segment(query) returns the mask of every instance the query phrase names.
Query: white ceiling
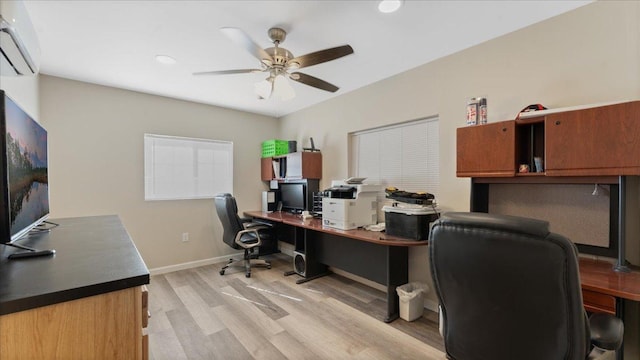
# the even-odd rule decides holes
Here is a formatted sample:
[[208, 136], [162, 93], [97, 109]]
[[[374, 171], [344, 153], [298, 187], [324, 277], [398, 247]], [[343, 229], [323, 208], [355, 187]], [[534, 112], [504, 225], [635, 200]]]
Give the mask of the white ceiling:
[[[584, 5], [591, 1], [407, 1], [397, 13], [384, 14], [377, 12], [377, 1], [112, 1], [99, 0], [79, 1], [29, 1], [25, 3], [39, 38], [41, 51], [41, 73], [61, 77], [279, 117], [351, 91], [472, 46]], [[258, 61], [219, 31], [220, 27], [237, 27], [243, 29], [256, 43], [265, 48], [272, 46], [266, 31], [273, 26], [280, 26], [289, 33], [282, 46], [297, 56], [327, 48], [348, 44], [354, 48], [354, 54], [339, 59], [299, 70], [339, 86], [340, 90], [333, 94], [292, 81], [297, 97], [285, 102], [275, 99], [259, 100], [254, 93], [254, 83], [264, 79], [265, 73], [215, 76], [192, 76], [193, 72], [260, 67]], [[170, 55], [178, 61], [173, 65], [164, 65], [153, 60], [157, 54]]]

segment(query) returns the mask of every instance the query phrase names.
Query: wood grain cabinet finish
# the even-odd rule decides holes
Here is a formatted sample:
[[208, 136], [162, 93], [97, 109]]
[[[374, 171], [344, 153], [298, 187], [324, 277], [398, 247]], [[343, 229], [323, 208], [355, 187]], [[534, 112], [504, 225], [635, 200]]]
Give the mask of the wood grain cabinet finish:
[[552, 114], [545, 116], [546, 170], [547, 176], [628, 175], [640, 175], [640, 101], [631, 102], [580, 110]]
[[0, 359], [63, 359], [67, 360], [78, 359], [143, 359], [143, 343], [142, 322], [143, 316], [141, 286], [121, 290], [4, 315], [0, 317]]
[[261, 179], [264, 181], [269, 181], [277, 178], [274, 174], [272, 161], [280, 161], [280, 166], [285, 168], [287, 178], [296, 179], [322, 179], [322, 154], [319, 152], [296, 152], [276, 157], [261, 158]]
[[[640, 105], [640, 101], [629, 102], [542, 115], [537, 120], [544, 121], [543, 135], [544, 143], [537, 139], [535, 144], [544, 144], [544, 154], [536, 154], [538, 156], [543, 155], [545, 170], [544, 174], [536, 174], [556, 177], [640, 175]], [[535, 174], [516, 174], [518, 164], [515, 155], [530, 152], [531, 140], [525, 141], [517, 135], [514, 129], [518, 125], [514, 120], [457, 129], [457, 177], [506, 177]], [[519, 126], [523, 127], [534, 120], [520, 120]]]
[[583, 297], [583, 303], [585, 308], [588, 312], [597, 313], [605, 313], [616, 316], [616, 300], [614, 296], [593, 291], [582, 289]]
[[457, 176], [462, 177], [509, 177], [515, 175], [515, 121], [504, 121], [489, 124], [466, 127], [457, 129]]
[[273, 158], [271, 157], [267, 157], [265, 158], [261, 158], [261, 180], [265, 181], [269, 181], [273, 179], [274, 179], [274, 174], [272, 162]]

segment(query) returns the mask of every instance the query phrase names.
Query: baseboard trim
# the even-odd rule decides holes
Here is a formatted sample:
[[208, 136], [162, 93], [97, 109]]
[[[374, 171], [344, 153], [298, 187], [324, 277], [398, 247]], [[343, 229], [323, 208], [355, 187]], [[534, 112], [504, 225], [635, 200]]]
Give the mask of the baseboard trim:
[[289, 255], [287, 256], [293, 257], [294, 247], [294, 245], [283, 242], [279, 242], [279, 250], [280, 250], [282, 254]]
[[434, 301], [427, 299], [425, 299], [425, 308], [428, 310], [438, 313], [438, 303]]
[[156, 275], [164, 274], [181, 270], [189, 269], [207, 265], [209, 265], [226, 261], [229, 259], [233, 259], [238, 261], [243, 259], [243, 253], [239, 253], [237, 254], [233, 254], [206, 259], [194, 261], [172, 265], [150, 269], [149, 271], [151, 276]]

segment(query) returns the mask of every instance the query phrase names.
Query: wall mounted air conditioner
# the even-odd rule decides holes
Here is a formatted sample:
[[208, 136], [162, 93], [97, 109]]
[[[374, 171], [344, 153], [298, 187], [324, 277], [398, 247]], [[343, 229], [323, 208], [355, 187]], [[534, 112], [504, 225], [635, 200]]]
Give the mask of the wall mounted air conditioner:
[[33, 75], [37, 74], [39, 67], [39, 57], [40, 55], [39, 44], [35, 30], [24, 5], [22, 1], [0, 1], [0, 75]]

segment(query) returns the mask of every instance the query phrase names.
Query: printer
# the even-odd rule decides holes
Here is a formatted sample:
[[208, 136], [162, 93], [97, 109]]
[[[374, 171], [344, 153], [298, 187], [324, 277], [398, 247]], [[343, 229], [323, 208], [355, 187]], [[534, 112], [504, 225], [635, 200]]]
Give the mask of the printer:
[[363, 226], [377, 223], [377, 196], [382, 193], [382, 185], [362, 184], [349, 184], [342, 180], [333, 180], [330, 188], [323, 191], [322, 206], [322, 224], [325, 226], [345, 230], [355, 229]]

